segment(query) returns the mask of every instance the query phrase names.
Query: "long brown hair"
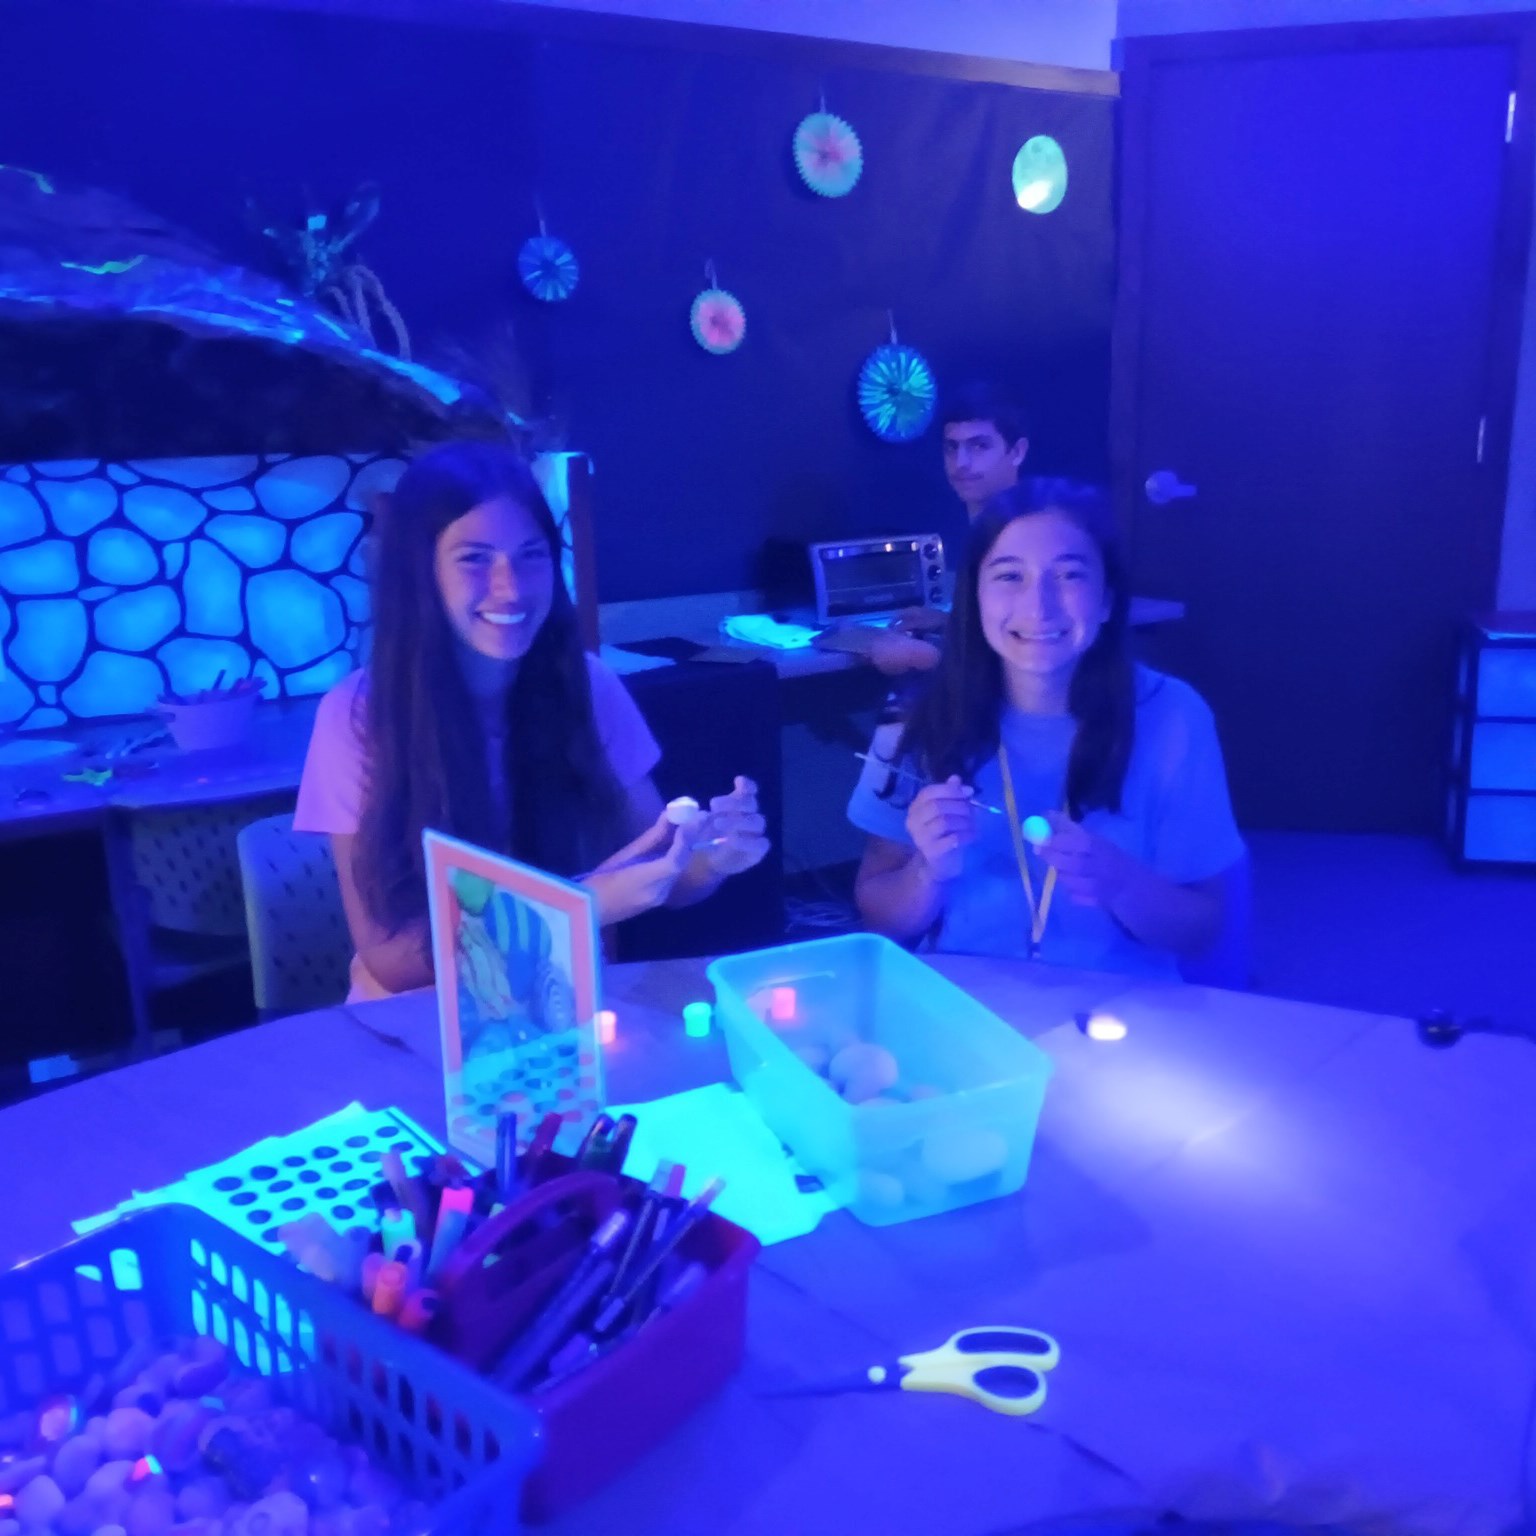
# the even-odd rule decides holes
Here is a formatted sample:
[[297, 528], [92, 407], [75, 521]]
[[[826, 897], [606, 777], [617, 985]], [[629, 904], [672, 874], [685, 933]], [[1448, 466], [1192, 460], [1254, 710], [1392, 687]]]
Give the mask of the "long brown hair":
[[[372, 917], [393, 932], [422, 914], [426, 906], [422, 830], [434, 828], [561, 874], [576, 875], [600, 861], [621, 841], [622, 797], [598, 737], [586, 661], [573, 603], [561, 572], [562, 544], [557, 524], [528, 465], [512, 448], [493, 442], [467, 441], [436, 446], [414, 460], [376, 513], [373, 573], [374, 640], [357, 724], [366, 742], [367, 773], [356, 850], [358, 887]], [[455, 652], [458, 645], [436, 584], [436, 545], [442, 530], [475, 507], [505, 497], [528, 510], [549, 544], [555, 569], [551, 607], [508, 689], [505, 773], [511, 820], [497, 814], [487, 766], [487, 742]]]
[[901, 737], [895, 760], [914, 759], [922, 776], [937, 782], [955, 774], [968, 782], [997, 751], [1004, 698], [1002, 662], [988, 643], [982, 629], [978, 591], [982, 566], [1005, 528], [1020, 517], [1056, 511], [1075, 521], [1094, 541], [1102, 562], [1111, 610], [1094, 641], [1076, 664], [1067, 704], [1077, 723], [1066, 774], [1066, 805], [1076, 819], [1095, 807], [1119, 811], [1135, 729], [1135, 670], [1129, 643], [1129, 598], [1106, 498], [1100, 490], [1065, 480], [1035, 477], [987, 500], [971, 529], [945, 635], [942, 661], [918, 696]]

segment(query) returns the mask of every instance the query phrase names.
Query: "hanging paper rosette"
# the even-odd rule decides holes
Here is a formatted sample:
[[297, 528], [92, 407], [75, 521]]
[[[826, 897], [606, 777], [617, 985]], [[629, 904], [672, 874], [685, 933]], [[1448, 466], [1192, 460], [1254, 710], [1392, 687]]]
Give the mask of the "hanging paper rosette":
[[718, 286], [712, 261], [706, 265], [706, 275], [709, 286], [695, 297], [690, 312], [690, 323], [693, 335], [699, 346], [714, 355], [725, 355], [737, 349], [744, 338], [746, 323], [743, 307], [734, 295]]
[[930, 423], [935, 409], [936, 387], [932, 368], [918, 350], [898, 342], [893, 323], [889, 342], [876, 348], [865, 361], [858, 376], [857, 395], [862, 417], [876, 436], [887, 442], [907, 442], [920, 436]]
[[862, 148], [856, 132], [845, 120], [822, 109], [805, 117], [796, 128], [793, 141], [793, 153], [800, 176], [810, 190], [826, 198], [845, 196], [859, 180], [863, 164]]
[[545, 233], [541, 222], [541, 233], [526, 240], [519, 253], [518, 260], [519, 276], [528, 292], [537, 299], [549, 303], [565, 301], [576, 288], [579, 278], [579, 265], [573, 252], [564, 242]]

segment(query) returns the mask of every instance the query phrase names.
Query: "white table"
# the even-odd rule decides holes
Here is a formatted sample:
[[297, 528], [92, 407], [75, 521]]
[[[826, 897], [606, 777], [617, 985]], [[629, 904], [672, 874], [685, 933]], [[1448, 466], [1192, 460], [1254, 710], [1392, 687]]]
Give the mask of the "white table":
[[[1057, 1063], [1028, 1184], [1019, 1196], [920, 1222], [873, 1230], [837, 1213], [810, 1236], [765, 1251], [754, 1280], [747, 1365], [734, 1385], [640, 1467], [549, 1530], [735, 1536], [864, 1532], [992, 1536], [1046, 1517], [1113, 1509], [1363, 1523], [1450, 1536], [1490, 1536], [1516, 1519], [1523, 1420], [1536, 1376], [1536, 1051], [1523, 1041], [1472, 1038], [1444, 1053], [1421, 1046], [1407, 1021], [1260, 998], [951, 959], [940, 967], [1047, 1049]], [[49, 1094], [0, 1112], [0, 1163], [9, 1173], [1, 1262], [67, 1239], [69, 1221], [327, 1114], [351, 1100], [398, 1105], [436, 1131], [442, 1127], [435, 1017], [429, 996], [277, 1022]], [[1057, 1334], [1064, 1354], [1037, 1419], [1013, 1422], [956, 1400], [889, 1395], [786, 1399], [762, 1395], [773, 1386], [937, 1343], [960, 1325], [1027, 1322]], [[621, 1026], [608, 1074], [615, 1099], [641, 1099], [725, 1076], [721, 1043], [684, 1038], [675, 1011], [706, 992], [700, 961], [617, 969], [606, 985]], [[1130, 1025], [1124, 1042], [1095, 1045], [1067, 1022], [1078, 1009], [1100, 1005]]]

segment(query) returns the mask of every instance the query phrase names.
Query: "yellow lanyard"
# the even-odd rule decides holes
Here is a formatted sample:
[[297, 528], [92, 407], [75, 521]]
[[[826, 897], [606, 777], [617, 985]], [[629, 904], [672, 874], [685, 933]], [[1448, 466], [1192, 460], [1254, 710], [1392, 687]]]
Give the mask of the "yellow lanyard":
[[1041, 899], [1037, 907], [1027, 859], [1025, 841], [1015, 795], [1007, 750], [999, 741], [999, 760], [1006, 808], [1011, 831], [1016, 859], [1030, 915], [1030, 958], [1036, 958], [1046, 927], [1056, 883], [1057, 871], [1054, 867], [1048, 869], [1044, 879]]

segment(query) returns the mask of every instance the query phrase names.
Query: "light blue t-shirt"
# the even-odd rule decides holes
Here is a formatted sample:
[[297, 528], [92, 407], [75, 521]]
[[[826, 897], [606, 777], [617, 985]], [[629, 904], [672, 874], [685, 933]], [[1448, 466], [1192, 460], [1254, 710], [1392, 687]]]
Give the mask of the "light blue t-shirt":
[[[1235, 824], [1213, 714], [1198, 693], [1180, 679], [1138, 667], [1134, 741], [1118, 814], [1100, 809], [1088, 813], [1083, 824], [1176, 883], [1192, 883], [1222, 874], [1240, 859], [1245, 849]], [[952, 883], [932, 948], [944, 952], [1023, 957], [1028, 955], [1030, 922], [1007, 815], [978, 812], [976, 841], [966, 850], [962, 874]], [[1101, 909], [1076, 904], [1058, 887], [1040, 946], [1039, 959], [1054, 964], [1177, 979], [1175, 957], [1141, 943]], [[1002, 724], [1021, 818], [1063, 808], [1066, 766], [1077, 723], [1069, 716], [1036, 716], [1005, 709]], [[898, 780], [895, 795], [881, 798], [889, 775], [880, 765], [867, 763], [847, 809], [850, 821], [864, 831], [911, 847], [904, 818], [917, 784]], [[976, 800], [1000, 808], [1005, 805], [999, 763], [994, 756], [975, 775]], [[885, 725], [877, 734], [870, 754], [888, 761], [901, 728]], [[1046, 869], [1031, 849], [1026, 854], [1037, 901], [1042, 893]]]

